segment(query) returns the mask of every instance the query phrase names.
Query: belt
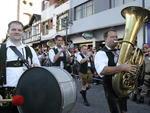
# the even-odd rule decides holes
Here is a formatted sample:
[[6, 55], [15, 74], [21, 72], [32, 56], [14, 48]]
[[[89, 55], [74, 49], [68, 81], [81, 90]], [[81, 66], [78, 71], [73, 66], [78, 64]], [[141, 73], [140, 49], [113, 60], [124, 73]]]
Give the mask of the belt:
[[16, 88], [14, 87], [0, 87], [0, 94], [1, 94], [5, 97], [3, 98], [7, 98], [4, 96], [8, 96], [9, 97], [15, 94], [16, 90]]
[[6, 67], [22, 67], [23, 66], [23, 62], [21, 61], [10, 61], [6, 63]]
[[15, 90], [15, 87], [0, 87], [0, 90], [5, 91], [11, 91]]

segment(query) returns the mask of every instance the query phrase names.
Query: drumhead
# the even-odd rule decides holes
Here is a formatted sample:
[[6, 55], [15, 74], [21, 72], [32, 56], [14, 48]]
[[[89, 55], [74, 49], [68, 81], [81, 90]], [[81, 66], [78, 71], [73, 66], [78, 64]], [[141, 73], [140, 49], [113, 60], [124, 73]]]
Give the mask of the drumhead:
[[25, 101], [23, 105], [18, 107], [20, 112], [23, 113], [60, 113], [62, 109], [61, 107], [62, 105], [62, 100], [61, 91], [59, 87], [59, 85], [52, 73], [45, 69], [40, 67], [34, 67], [30, 69], [29, 69], [22, 74], [21, 78], [20, 78], [17, 86], [16, 93], [17, 95], [21, 95], [23, 96]]

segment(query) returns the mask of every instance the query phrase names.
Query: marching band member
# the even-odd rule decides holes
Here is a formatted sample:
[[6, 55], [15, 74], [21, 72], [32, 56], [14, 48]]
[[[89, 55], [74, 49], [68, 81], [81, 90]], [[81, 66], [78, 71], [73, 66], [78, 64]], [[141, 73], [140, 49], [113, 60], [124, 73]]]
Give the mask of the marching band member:
[[56, 35], [55, 38], [55, 45], [56, 43], [55, 47], [49, 50], [49, 57], [52, 63], [52, 66], [59, 66], [64, 69], [65, 69], [69, 72], [71, 73], [70, 67], [71, 68], [69, 63], [70, 59], [70, 55], [69, 51], [68, 51], [66, 46], [62, 46], [64, 45], [64, 37], [60, 35]]
[[[29, 47], [22, 43], [23, 33], [23, 25], [21, 22], [17, 21], [11, 21], [8, 25], [8, 39], [7, 39], [5, 44], [3, 43], [0, 48], [0, 92], [1, 98], [11, 98], [12, 95], [15, 94], [15, 88], [17, 84], [19, 79], [25, 70], [30, 67], [35, 66], [40, 66], [40, 64], [37, 56], [36, 53], [32, 47]], [[17, 107], [15, 107], [10, 103], [5, 103], [0, 106], [0, 112], [3, 113], [19, 113], [17, 109]], [[19, 55], [17, 54], [19, 52]], [[17, 53], [15, 52], [17, 51]]]
[[[144, 74], [145, 74], [142, 87], [140, 88], [142, 88], [141, 91], [139, 100], [136, 102], [143, 103], [144, 103], [144, 98], [148, 93], [150, 90], [149, 84], [150, 82], [150, 46], [148, 44], [144, 44], [143, 46], [143, 50], [145, 58], [144, 61], [145, 61], [144, 72], [145, 70]], [[150, 98], [148, 104], [150, 105]]]
[[117, 45], [116, 40], [117, 42], [117, 34], [116, 30], [112, 29], [110, 29], [104, 33], [105, 46], [100, 50], [96, 53], [94, 63], [95, 61], [95, 67], [97, 72], [103, 79], [105, 95], [108, 103], [110, 112], [113, 113], [126, 113], [127, 109], [127, 99], [125, 98], [119, 98], [115, 93], [112, 87], [112, 75], [113, 77], [116, 73], [125, 72], [131, 72], [131, 73], [136, 71], [136, 67], [135, 65], [127, 64], [121, 64], [116, 65], [118, 57], [118, 56], [115, 50], [114, 50]]
[[82, 83], [80, 94], [82, 95], [84, 101], [84, 105], [86, 106], [90, 106], [90, 105], [87, 99], [86, 94], [87, 96], [87, 90], [91, 87], [90, 83], [91, 85], [92, 78], [92, 74], [90, 68], [91, 64], [90, 63], [90, 56], [91, 58], [93, 53], [92, 52], [88, 53], [88, 47], [85, 45], [84, 44], [81, 48], [81, 51], [80, 52], [77, 56], [77, 60], [79, 63], [80, 64], [79, 69], [79, 75], [81, 79]]

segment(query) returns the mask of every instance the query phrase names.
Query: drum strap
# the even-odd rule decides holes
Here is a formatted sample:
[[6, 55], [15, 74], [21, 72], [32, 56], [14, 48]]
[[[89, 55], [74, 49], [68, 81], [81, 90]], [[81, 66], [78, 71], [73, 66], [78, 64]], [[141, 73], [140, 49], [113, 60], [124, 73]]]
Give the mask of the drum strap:
[[23, 62], [27, 68], [30, 68], [30, 66], [27, 60], [25, 59], [24, 58], [20, 51], [14, 46], [10, 46], [10, 47], [14, 52]]
[[[7, 51], [6, 44], [4, 43], [0, 45], [0, 85], [6, 84], [6, 69], [7, 65], [6, 65]], [[32, 54], [30, 49], [27, 45], [25, 48], [26, 52], [26, 57], [30, 57], [31, 61], [32, 64]], [[18, 52], [16, 53], [19, 54], [20, 57], [23, 58], [22, 54]], [[25, 64], [28, 66], [28, 65], [26, 62]], [[25, 59], [22, 60], [27, 61]], [[17, 49], [16, 47], [15, 51]]]
[[32, 53], [29, 47], [30, 46], [26, 46], [25, 48], [26, 54], [26, 58], [27, 60], [29, 56], [30, 59], [31, 61], [31, 65], [33, 63], [32, 59], [33, 57]]

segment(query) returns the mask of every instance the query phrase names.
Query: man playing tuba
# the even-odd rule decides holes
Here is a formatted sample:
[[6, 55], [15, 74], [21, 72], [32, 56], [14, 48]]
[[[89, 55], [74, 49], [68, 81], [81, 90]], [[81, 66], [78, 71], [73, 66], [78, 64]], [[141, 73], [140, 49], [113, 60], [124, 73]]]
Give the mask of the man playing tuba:
[[135, 65], [128, 64], [124, 64], [116, 65], [118, 57], [117, 52], [115, 49], [115, 48], [117, 45], [117, 33], [115, 29], [110, 29], [104, 33], [105, 46], [99, 51], [96, 53], [95, 58], [95, 67], [98, 74], [103, 78], [104, 86], [105, 95], [108, 103], [109, 107], [111, 113], [125, 113], [127, 110], [127, 98], [125, 97], [122, 98], [117, 96], [112, 87], [112, 78], [116, 73], [125, 72], [135, 73], [137, 68]]

